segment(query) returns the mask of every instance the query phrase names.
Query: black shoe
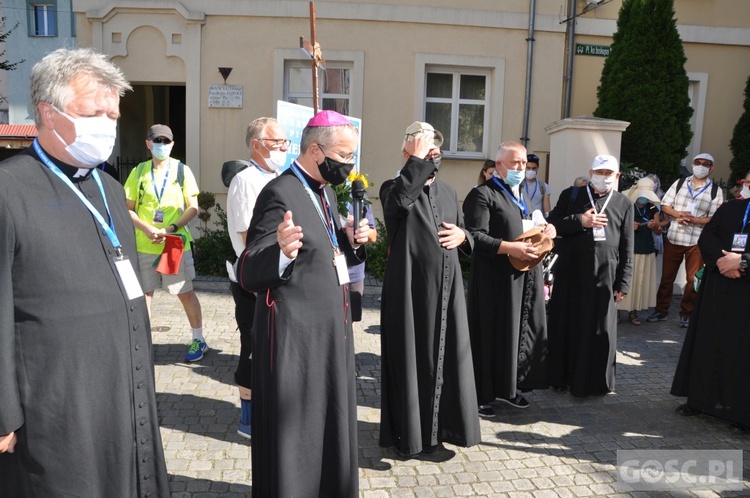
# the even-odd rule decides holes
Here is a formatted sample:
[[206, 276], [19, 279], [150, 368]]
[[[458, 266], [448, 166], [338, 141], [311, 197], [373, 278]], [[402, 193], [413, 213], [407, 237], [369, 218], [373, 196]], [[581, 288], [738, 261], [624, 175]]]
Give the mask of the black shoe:
[[402, 460], [407, 460], [415, 458], [419, 455], [418, 453], [414, 454], [407, 454], [403, 452], [396, 446], [394, 446], [393, 449], [397, 457]]
[[529, 403], [522, 395], [518, 394], [515, 398], [511, 399], [501, 398], [496, 398], [496, 400], [507, 404], [515, 408], [519, 408], [524, 409], [528, 407]]
[[492, 418], [496, 416], [495, 411], [492, 406], [488, 405], [480, 405], [478, 411], [479, 416], [486, 418]]
[[701, 412], [690, 407], [686, 404], [681, 404], [683, 405], [678, 406], [675, 410], [676, 413], [681, 416], [694, 416], [700, 414]]

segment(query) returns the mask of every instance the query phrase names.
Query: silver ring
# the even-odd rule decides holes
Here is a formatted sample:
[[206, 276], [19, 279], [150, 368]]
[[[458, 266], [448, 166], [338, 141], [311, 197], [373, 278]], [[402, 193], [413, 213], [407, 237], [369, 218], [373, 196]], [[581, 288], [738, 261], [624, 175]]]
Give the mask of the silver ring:
[[287, 247], [287, 243], [283, 241], [281, 241], [281, 246], [283, 247]]

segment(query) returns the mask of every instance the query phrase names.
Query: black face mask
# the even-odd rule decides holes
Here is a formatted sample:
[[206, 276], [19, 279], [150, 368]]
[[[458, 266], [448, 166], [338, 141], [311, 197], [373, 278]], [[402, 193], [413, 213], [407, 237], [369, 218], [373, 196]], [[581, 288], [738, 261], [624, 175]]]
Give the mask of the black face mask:
[[338, 185], [343, 183], [347, 178], [354, 167], [354, 163], [345, 163], [337, 161], [327, 156], [326, 155], [324, 160], [318, 167], [321, 175], [326, 181], [332, 185]]
[[442, 157], [436, 157], [429, 159], [429, 161], [434, 163], [436, 170], [437, 170], [440, 168]]

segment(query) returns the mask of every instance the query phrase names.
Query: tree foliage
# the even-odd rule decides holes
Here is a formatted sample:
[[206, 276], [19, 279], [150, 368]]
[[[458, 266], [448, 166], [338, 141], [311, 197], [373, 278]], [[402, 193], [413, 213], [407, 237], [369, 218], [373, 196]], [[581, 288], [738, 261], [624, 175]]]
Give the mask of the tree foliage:
[[730, 181], [732, 184], [738, 180], [744, 178], [750, 168], [750, 77], [748, 77], [744, 93], [745, 97], [743, 107], [743, 113], [740, 117], [734, 128], [732, 138], [730, 142], [730, 148], [733, 156], [730, 165], [731, 174]]
[[622, 137], [621, 161], [631, 163], [636, 167], [658, 175], [665, 180], [674, 179], [678, 174], [680, 162], [687, 154], [687, 148], [692, 137], [689, 121], [693, 113], [688, 97], [689, 81], [685, 68], [686, 56], [677, 30], [673, 0], [624, 0], [619, 15], [610, 53], [605, 62], [597, 94], [598, 105], [594, 116], [631, 122]]
[[[17, 62], [11, 63], [6, 60], [6, 51], [4, 48], [0, 53], [0, 70], [11, 71], [16, 69], [19, 64], [26, 62], [23, 59]], [[4, 43], [9, 37], [14, 30], [18, 28], [19, 24], [18, 22], [9, 30], [5, 31], [6, 25], [7, 17], [4, 16], [0, 18], [0, 43]]]

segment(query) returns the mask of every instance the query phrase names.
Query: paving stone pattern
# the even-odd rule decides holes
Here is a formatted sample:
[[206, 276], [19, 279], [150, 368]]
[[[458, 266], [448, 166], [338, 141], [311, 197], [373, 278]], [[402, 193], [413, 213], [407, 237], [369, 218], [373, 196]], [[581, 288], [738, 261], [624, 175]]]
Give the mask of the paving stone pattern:
[[[420, 459], [400, 460], [391, 449], [378, 447], [380, 407], [380, 371], [379, 282], [367, 278], [363, 321], [355, 325], [359, 435], [360, 496], [366, 498], [475, 496], [521, 498], [584, 497], [590, 496], [677, 497], [750, 496], [750, 457], [744, 452], [744, 490], [733, 492], [690, 491], [617, 493], [617, 449], [749, 449], [750, 437], [733, 431], [726, 422], [707, 416], [681, 417], [673, 412], [681, 400], [668, 394], [685, 331], [678, 324], [676, 299], [668, 321], [646, 324], [647, 312], [641, 312], [642, 326], [633, 326], [625, 320], [619, 327], [616, 394], [580, 399], [547, 389], [526, 394], [532, 406], [523, 410], [495, 404], [496, 418], [481, 420], [483, 443], [469, 449], [447, 445], [444, 450]], [[226, 280], [200, 277], [195, 286], [203, 309], [205, 335], [211, 349], [200, 363], [186, 364], [183, 359], [191, 333], [178, 299], [158, 291], [153, 300], [153, 335], [158, 406], [172, 494], [175, 498], [243, 497], [251, 495], [251, 442], [238, 435], [239, 399], [233, 377], [239, 351], [239, 336], [234, 319], [234, 305]]]

